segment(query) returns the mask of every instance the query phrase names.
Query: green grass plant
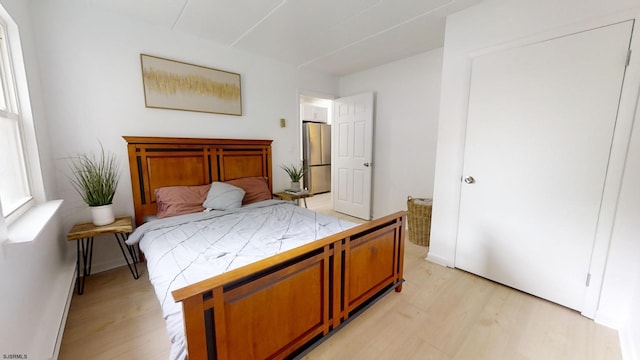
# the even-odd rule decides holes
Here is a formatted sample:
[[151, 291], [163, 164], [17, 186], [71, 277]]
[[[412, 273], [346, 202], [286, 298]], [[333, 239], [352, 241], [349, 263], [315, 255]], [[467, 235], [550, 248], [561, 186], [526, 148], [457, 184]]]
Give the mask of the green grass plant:
[[99, 206], [111, 204], [118, 184], [119, 176], [119, 162], [113, 153], [106, 153], [101, 144], [101, 150], [99, 154], [91, 153], [83, 153], [71, 159], [71, 166], [72, 174], [71, 181], [75, 189], [82, 198], [84, 202], [90, 206]]

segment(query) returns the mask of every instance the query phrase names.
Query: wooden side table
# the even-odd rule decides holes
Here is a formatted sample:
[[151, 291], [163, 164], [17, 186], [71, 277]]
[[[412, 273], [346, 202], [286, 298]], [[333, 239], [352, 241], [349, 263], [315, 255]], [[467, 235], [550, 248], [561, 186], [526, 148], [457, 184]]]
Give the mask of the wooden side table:
[[305, 208], [307, 208], [306, 198], [311, 197], [314, 195], [310, 193], [304, 193], [296, 194], [285, 192], [280, 192], [273, 194], [273, 195], [283, 200], [290, 201], [296, 201], [299, 207], [301, 198], [304, 202]]
[[[128, 246], [125, 242], [132, 230], [132, 220], [130, 216], [116, 218], [114, 223], [102, 226], [97, 226], [92, 223], [75, 224], [67, 235], [67, 241], [77, 241], [77, 276], [76, 280], [77, 290], [79, 295], [83, 294], [84, 290], [85, 279], [91, 272], [91, 268], [94, 236], [113, 234], [120, 248], [131, 273], [134, 279], [139, 279], [139, 274], [136, 265], [138, 260], [137, 255], [133, 246]], [[130, 263], [125, 251], [126, 246], [132, 261]], [[82, 273], [80, 268], [81, 256], [83, 264]]]

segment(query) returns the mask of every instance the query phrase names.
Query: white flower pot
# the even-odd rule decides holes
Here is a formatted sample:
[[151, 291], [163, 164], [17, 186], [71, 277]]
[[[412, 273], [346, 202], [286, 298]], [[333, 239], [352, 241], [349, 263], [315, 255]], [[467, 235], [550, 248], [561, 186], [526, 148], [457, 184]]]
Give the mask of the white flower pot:
[[107, 204], [109, 205], [95, 206], [90, 207], [92, 213], [93, 223], [94, 225], [99, 226], [110, 224], [115, 221], [112, 204]]
[[297, 191], [301, 190], [301, 187], [300, 182], [291, 182], [291, 190], [293, 190]]

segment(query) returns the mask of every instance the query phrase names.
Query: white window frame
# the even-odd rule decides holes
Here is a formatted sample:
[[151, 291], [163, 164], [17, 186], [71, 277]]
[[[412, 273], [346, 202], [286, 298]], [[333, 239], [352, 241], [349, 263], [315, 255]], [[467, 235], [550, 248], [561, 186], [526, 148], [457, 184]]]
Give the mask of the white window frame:
[[0, 110], [0, 115], [17, 121], [19, 136], [18, 140], [22, 151], [22, 161], [26, 172], [25, 179], [29, 195], [22, 204], [9, 214], [4, 214], [0, 205], [0, 242], [7, 237], [9, 227], [38, 202], [45, 202], [44, 184], [40, 164], [34, 124], [27, 82], [26, 71], [18, 28], [16, 24], [0, 3], [0, 21], [2, 41], [0, 53], [2, 63], [0, 67], [0, 79], [4, 84], [5, 101], [7, 106], [7, 110]]

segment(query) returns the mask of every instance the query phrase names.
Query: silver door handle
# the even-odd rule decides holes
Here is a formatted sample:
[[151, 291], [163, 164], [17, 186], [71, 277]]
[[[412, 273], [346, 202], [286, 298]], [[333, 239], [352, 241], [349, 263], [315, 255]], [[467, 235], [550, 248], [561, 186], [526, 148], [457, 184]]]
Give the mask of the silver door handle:
[[471, 184], [475, 183], [475, 179], [471, 176], [468, 176], [464, 178], [464, 182], [467, 184]]
[[371, 163], [367, 162], [363, 164], [365, 167], [369, 167], [371, 165], [369, 164]]

